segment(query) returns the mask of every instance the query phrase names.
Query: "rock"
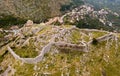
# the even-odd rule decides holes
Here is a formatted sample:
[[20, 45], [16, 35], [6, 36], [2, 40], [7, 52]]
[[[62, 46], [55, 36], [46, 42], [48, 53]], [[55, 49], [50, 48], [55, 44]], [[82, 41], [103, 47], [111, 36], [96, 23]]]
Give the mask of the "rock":
[[57, 22], [62, 22], [60, 19], [60, 17], [56, 17], [49, 19], [49, 21], [44, 24], [49, 25], [51, 25], [53, 23], [59, 21]]
[[9, 28], [11, 29], [9, 30], [16, 30], [20, 28], [17, 26], [13, 26]]
[[10, 39], [13, 38], [13, 35], [11, 34], [9, 34], [3, 37], [6, 39]]
[[0, 70], [1, 72], [2, 68], [0, 65]]
[[3, 28], [0, 28], [0, 32], [3, 32]]
[[29, 27], [33, 25], [34, 24], [32, 20], [28, 20], [25, 25], [25, 27]]

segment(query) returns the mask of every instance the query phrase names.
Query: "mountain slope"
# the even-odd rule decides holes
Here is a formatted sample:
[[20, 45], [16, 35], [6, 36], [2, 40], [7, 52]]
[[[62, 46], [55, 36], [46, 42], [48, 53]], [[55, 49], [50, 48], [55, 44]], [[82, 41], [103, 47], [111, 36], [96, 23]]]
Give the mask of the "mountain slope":
[[[58, 0], [60, 1], [52, 0], [43, 0], [45, 1], [41, 0], [16, 0], [18, 1], [14, 0], [2, 0], [4, 1], [0, 1], [0, 19], [3, 18], [5, 18], [7, 16], [18, 18], [22, 18], [23, 20], [27, 20], [29, 19], [34, 21], [35, 22], [39, 22], [46, 21], [47, 18], [48, 20], [48, 18], [60, 15], [67, 10], [71, 9], [71, 8], [80, 5], [78, 4], [82, 4], [82, 1], [70, 0]], [[11, 23], [10, 23], [11, 25], [13, 24]], [[2, 25], [1, 23], [0, 25]]]
[[120, 8], [120, 0], [83, 0], [87, 3], [89, 3], [93, 5], [97, 8], [99, 9], [100, 7], [100, 9], [103, 8], [107, 8], [111, 9], [111, 10], [119, 13], [120, 12], [119, 8], [120, 10], [119, 6]]
[[0, 28], [8, 28], [14, 25], [22, 26], [26, 21], [30, 19], [31, 20], [32, 20], [37, 23], [42, 22], [44, 22], [48, 20], [46, 19], [53, 17], [61, 15], [67, 11], [73, 8], [82, 4], [83, 4], [83, 1], [79, 0], [80, 1], [74, 0], [62, 0], [58, 1], [54, 0], [43, 0], [45, 1], [41, 0], [16, 0], [18, 1], [14, 0], [2, 0], [4, 1], [0, 1]]
[[[1, 9], [1, 14], [5, 14], [14, 15], [17, 17], [28, 19], [40, 20], [41, 17], [44, 18], [55, 15], [59, 15], [60, 13], [59, 11], [61, 3], [62, 4], [64, 4], [70, 0], [67, 1], [67, 0], [56, 1], [52, 0], [51, 1], [47, 0], [41, 1], [43, 0], [37, 0], [31, 1], [33, 0], [29, 1], [31, 0], [22, 0], [24, 1], [19, 0], [15, 1], [17, 0], [4, 0], [6, 1], [1, 1], [0, 4], [1, 4], [0, 11]], [[49, 12], [49, 15], [46, 14]], [[56, 11], [53, 11], [54, 10]]]

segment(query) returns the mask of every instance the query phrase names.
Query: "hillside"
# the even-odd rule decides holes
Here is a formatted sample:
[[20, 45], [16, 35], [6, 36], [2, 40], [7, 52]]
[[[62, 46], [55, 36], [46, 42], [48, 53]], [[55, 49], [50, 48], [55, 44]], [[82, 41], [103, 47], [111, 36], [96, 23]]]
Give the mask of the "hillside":
[[89, 29], [80, 29], [74, 26], [68, 25], [54, 26], [56, 25], [46, 25], [43, 23], [39, 24], [25, 24], [25, 26], [17, 30], [7, 30], [1, 31], [0, 35], [3, 42], [1, 42], [0, 47], [0, 70], [1, 76], [6, 76], [4, 75], [11, 76], [119, 76], [120, 74], [120, 58], [120, 42], [119, 44], [120, 38], [120, 34], [118, 33], [114, 33], [101, 30]]
[[[1, 0], [0, 3], [0, 76], [119, 76], [120, 74], [120, 22], [120, 15], [116, 8], [118, 0], [106, 0], [101, 2], [97, 0], [90, 0], [86, 3], [87, 0], [30, 0]], [[106, 1], [108, 3], [105, 7]], [[116, 9], [113, 10], [114, 5]]]
[[[30, 19], [31, 20], [32, 20], [37, 23], [46, 21], [47, 19], [52, 17], [59, 16], [68, 10], [70, 10], [70, 9], [75, 7], [81, 4], [82, 4], [84, 3], [80, 0], [79, 1], [75, 0], [58, 0], [60, 1], [52, 0], [4, 0], [0, 1], [0, 28], [6, 26], [17, 25], [26, 23], [24, 22]], [[17, 23], [14, 21], [18, 21]]]
[[[43, 1], [39, 0], [35, 0], [31, 1], [25, 0], [21, 1], [21, 0], [16, 1], [12, 0], [6, 0], [4, 1], [0, 1], [0, 12], [0, 28], [4, 28], [6, 29], [10, 28], [10, 27], [15, 25], [20, 27], [24, 25], [24, 24], [27, 20], [31, 20], [36, 23], [45, 22], [49, 21], [51, 18], [58, 17], [63, 21], [62, 24], [66, 24], [75, 25], [80, 28], [100, 29], [103, 29], [109, 31], [115, 31], [120, 32], [120, 18], [119, 13], [115, 12], [114, 11], [112, 8], [106, 7], [106, 8], [101, 6], [100, 8], [96, 8], [97, 6], [93, 4], [98, 1], [95, 0], [94, 2], [91, 1], [73, 0], [64, 0], [58, 1], [50, 0], [52, 1], [46, 0]], [[108, 2], [108, 3], [109, 7], [111, 5], [109, 3], [113, 1], [107, 1], [105, 3]], [[113, 0], [114, 6], [117, 2], [118, 1], [114, 1]], [[57, 25], [62, 23], [58, 21], [58, 23], [56, 22]], [[98, 2], [98, 4], [96, 3], [99, 7], [100, 3], [101, 2]], [[103, 4], [105, 2], [103, 0], [102, 2]], [[85, 4], [85, 5], [82, 4], [86, 3]], [[4, 10], [3, 8], [4, 6]]]
[[[63, 0], [59, 1], [51, 0], [52, 1], [47, 0], [41, 1], [43, 0], [16, 0], [18, 1], [14, 0], [3, 0], [5, 1], [0, 1], [0, 6], [1, 4], [0, 8], [0, 12], [1, 10], [0, 14], [12, 15], [16, 17], [19, 17], [25, 19], [31, 19], [36, 21], [37, 20], [46, 19], [46, 17], [50, 17], [53, 16], [51, 17], [58, 15], [60, 15], [60, 11], [58, 10], [60, 10], [60, 6], [66, 4], [64, 3], [69, 3], [69, 0]], [[4, 6], [4, 10], [3, 8]], [[54, 10], [56, 11], [53, 11]]]
[[108, 8], [115, 12], [116, 12], [120, 13], [120, 9], [119, 11], [120, 7], [119, 9], [120, 5], [120, 0], [83, 0], [87, 3], [89, 3], [93, 5], [98, 9], [104, 8]]

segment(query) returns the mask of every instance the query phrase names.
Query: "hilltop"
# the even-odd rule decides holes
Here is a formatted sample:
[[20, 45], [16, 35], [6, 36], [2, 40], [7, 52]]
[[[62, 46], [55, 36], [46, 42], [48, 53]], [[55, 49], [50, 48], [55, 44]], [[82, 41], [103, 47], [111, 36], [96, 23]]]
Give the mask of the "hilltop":
[[119, 44], [120, 38], [120, 34], [101, 30], [89, 29], [80, 29], [74, 26], [70, 25], [63, 25], [59, 26], [53, 25], [46, 25], [45, 23], [37, 24], [30, 23], [30, 20], [28, 24], [27, 22], [23, 27], [19, 29], [9, 30], [4, 30], [0, 32], [3, 32], [8, 35], [3, 35], [3, 33], [1, 33], [1, 39], [3, 39], [0, 45], [0, 68], [1, 76], [7, 75], [9, 76], [13, 75], [14, 76], [38, 76], [42, 75], [59, 76], [63, 75], [80, 76], [96, 76], [100, 75], [109, 76], [109, 75], [114, 76], [119, 76], [120, 74], [119, 66], [120, 67], [119, 63], [120, 63], [119, 57], [120, 51], [119, 52], [120, 46], [120, 42]]
[[[88, 4], [82, 5], [84, 0], [63, 0], [59, 1], [51, 0], [22, 0], [24, 1], [18, 0], [5, 0], [0, 2], [0, 11], [1, 9], [0, 16], [0, 71], [0, 76], [119, 76], [120, 74], [120, 37], [119, 29], [120, 29], [119, 25], [120, 17], [118, 13], [111, 10], [107, 8], [102, 8], [96, 9], [95, 6]], [[4, 7], [4, 9], [1, 8]], [[4, 25], [5, 22], [5, 27]]]

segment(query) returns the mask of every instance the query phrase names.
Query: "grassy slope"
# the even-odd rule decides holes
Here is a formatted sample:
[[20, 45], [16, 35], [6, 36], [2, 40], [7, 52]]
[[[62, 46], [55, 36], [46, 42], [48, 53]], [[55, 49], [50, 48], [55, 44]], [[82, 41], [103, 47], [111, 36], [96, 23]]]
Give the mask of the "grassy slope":
[[[47, 76], [58, 76], [70, 74], [70, 76], [102, 76], [100, 75], [107, 76], [119, 76], [120, 74], [120, 54], [120, 44], [116, 50], [116, 45], [115, 41], [110, 40], [109, 42], [109, 46], [107, 49], [106, 45], [106, 41], [104, 42], [102, 42], [97, 45], [91, 45], [90, 47], [90, 51], [87, 53], [77, 52], [74, 50], [66, 50], [60, 49], [59, 53], [54, 54], [53, 52], [57, 48], [53, 47], [50, 52], [46, 54], [42, 62], [39, 62], [39, 63], [35, 65], [31, 64], [22, 63], [21, 61], [16, 60], [8, 53], [5, 55], [3, 60], [0, 64], [4, 69], [4, 70], [6, 69], [8, 64], [11, 63], [12, 63], [11, 65], [16, 71], [14, 76], [32, 76], [36, 75], [40, 76], [46, 74], [44, 73], [48, 73], [52, 74]], [[76, 43], [80, 38], [81, 40], [81, 34], [80, 36], [79, 31], [75, 30], [76, 31], [73, 31], [71, 38], [70, 38], [73, 43]], [[105, 34], [106, 33], [96, 32], [91, 32], [95, 38], [96, 38]], [[32, 53], [34, 52], [25, 52], [24, 52], [24, 54], [30, 57], [32, 56], [33, 57], [37, 55]], [[21, 49], [21, 53], [17, 53], [20, 52], [16, 50], [16, 53], [21, 54], [24, 50]], [[87, 42], [89, 37], [85, 36], [84, 38]], [[47, 33], [46, 31], [42, 31], [42, 33]], [[35, 66], [37, 66], [37, 69], [35, 70], [34, 71]], [[47, 26], [47, 30], [49, 30], [50, 26], [49, 29]], [[118, 43], [120, 41], [119, 39]], [[27, 47], [30, 48], [32, 47]], [[65, 26], [64, 28], [66, 28]], [[111, 42], [111, 46], [110, 44]], [[29, 54], [31, 53], [33, 54]], [[68, 29], [68, 26], [67, 27]], [[41, 32], [40, 33], [41, 35]]]

